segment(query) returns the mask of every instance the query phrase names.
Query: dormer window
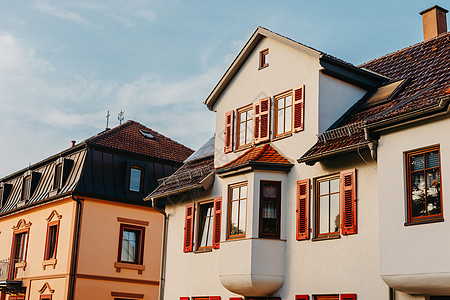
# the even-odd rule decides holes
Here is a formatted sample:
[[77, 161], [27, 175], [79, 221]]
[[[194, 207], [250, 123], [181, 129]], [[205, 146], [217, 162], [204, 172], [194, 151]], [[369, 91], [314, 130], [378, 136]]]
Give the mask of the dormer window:
[[54, 185], [54, 189], [58, 189], [61, 188], [62, 184], [62, 163], [58, 163], [55, 168]]
[[10, 184], [4, 183], [0, 183], [0, 208], [4, 206], [5, 205], [9, 194], [12, 188], [12, 185]]
[[149, 139], [153, 139], [153, 140], [155, 139], [154, 135], [152, 135], [150, 131], [144, 130], [139, 130], [139, 131], [145, 138]]
[[265, 49], [260, 52], [259, 65], [259, 69], [261, 69], [269, 66], [269, 49]]
[[130, 171], [129, 190], [133, 192], [141, 192], [142, 184], [143, 170], [140, 168], [135, 166], [131, 166]]
[[23, 200], [29, 200], [31, 195], [31, 175], [27, 175], [23, 180], [22, 201]]

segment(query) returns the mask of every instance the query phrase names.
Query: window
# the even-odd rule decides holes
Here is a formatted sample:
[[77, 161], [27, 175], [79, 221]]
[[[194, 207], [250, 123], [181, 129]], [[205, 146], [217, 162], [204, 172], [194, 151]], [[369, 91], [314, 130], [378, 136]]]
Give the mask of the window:
[[5, 201], [4, 200], [4, 188], [2, 187], [0, 187], [0, 208], [4, 207], [3, 206]]
[[213, 226], [214, 224], [213, 219], [214, 213], [213, 215], [214, 203], [209, 201], [208, 203], [200, 204], [199, 207], [199, 218], [198, 223], [199, 221], [198, 232], [198, 249], [211, 248], [213, 243]]
[[31, 175], [29, 175], [25, 177], [23, 181], [22, 199], [23, 200], [29, 200], [31, 195]]
[[241, 238], [245, 237], [246, 229], [246, 213], [247, 191], [247, 182], [235, 185], [229, 186], [229, 207], [228, 230], [228, 238]]
[[324, 237], [339, 236], [340, 226], [340, 196], [339, 175], [334, 177], [317, 180], [316, 185], [316, 201], [315, 206], [316, 210], [316, 237]]
[[55, 221], [53, 222], [48, 223], [47, 232], [45, 251], [44, 256], [44, 260], [56, 259], [56, 252], [58, 239], [59, 227], [59, 221]]
[[421, 222], [438, 221], [443, 220], [441, 192], [440, 157], [439, 146], [435, 146], [406, 153], [407, 167], [408, 215], [408, 222], [413, 223]]
[[259, 69], [265, 68], [265, 67], [269, 66], [269, 49], [265, 49], [260, 52], [259, 67]]
[[288, 133], [292, 132], [292, 91], [287, 92], [275, 97], [275, 110], [274, 108], [275, 116], [275, 122], [274, 120], [275, 128], [275, 137]]
[[21, 262], [26, 260], [27, 245], [28, 239], [28, 230], [24, 230], [26, 231], [22, 231], [15, 233], [14, 233], [13, 254], [13, 259], [17, 262]]
[[238, 120], [237, 121], [237, 136], [238, 134], [237, 141], [237, 148], [238, 148], [252, 144], [253, 114], [253, 106], [251, 105], [244, 108], [239, 109], [237, 115]]
[[60, 163], [56, 165], [55, 170], [54, 183], [53, 187], [54, 189], [58, 189], [61, 188], [62, 184], [62, 163]]
[[271, 181], [261, 181], [260, 202], [260, 224], [259, 233], [260, 237], [269, 238], [280, 238], [280, 215], [281, 193], [281, 182]]
[[125, 224], [120, 225], [119, 249], [118, 258], [118, 262], [137, 264], [142, 265], [143, 261], [144, 238], [145, 232], [145, 228], [143, 227]]
[[142, 173], [143, 173], [142, 169], [134, 166], [133, 165], [130, 169], [130, 175], [129, 190], [135, 192], [141, 192], [142, 180]]
[[[199, 250], [212, 249], [220, 249], [221, 227], [221, 216], [222, 198], [218, 197], [211, 201], [205, 202], [197, 204], [197, 210], [195, 210], [195, 204], [193, 203], [187, 205], [185, 215], [184, 239], [183, 252], [191, 252], [195, 249]], [[197, 226], [196, 237], [196, 245], [194, 248], [194, 212], [199, 211], [196, 226]]]

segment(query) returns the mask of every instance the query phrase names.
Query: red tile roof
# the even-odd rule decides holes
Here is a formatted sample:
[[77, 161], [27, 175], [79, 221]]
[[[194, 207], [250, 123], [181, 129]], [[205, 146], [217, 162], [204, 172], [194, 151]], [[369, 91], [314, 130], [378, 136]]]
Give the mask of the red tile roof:
[[291, 162], [280, 154], [269, 144], [264, 145], [259, 147], [255, 147], [250, 149], [232, 161], [220, 167], [216, 168], [219, 173], [227, 170], [237, 168], [248, 164], [253, 162], [266, 163], [286, 165], [291, 165]]
[[[137, 122], [130, 120], [116, 127], [102, 132], [84, 141], [89, 145], [94, 145], [145, 155], [152, 157], [171, 161], [182, 162], [194, 152], [193, 150], [179, 143], [174, 141], [155, 131]], [[147, 138], [139, 131], [142, 130], [150, 133], [155, 138]]]
[[[404, 89], [390, 101], [381, 103], [376, 106], [366, 106], [364, 100], [349, 110], [330, 130], [359, 122], [367, 124], [399, 117], [411, 112], [437, 106], [443, 96], [450, 91], [450, 32], [437, 37], [387, 55], [359, 66], [392, 78], [390, 82], [409, 78], [410, 82], [405, 85]], [[368, 143], [362, 130], [349, 136], [344, 136], [326, 141], [319, 141], [300, 158], [299, 162], [310, 161], [347, 149], [352, 149]]]

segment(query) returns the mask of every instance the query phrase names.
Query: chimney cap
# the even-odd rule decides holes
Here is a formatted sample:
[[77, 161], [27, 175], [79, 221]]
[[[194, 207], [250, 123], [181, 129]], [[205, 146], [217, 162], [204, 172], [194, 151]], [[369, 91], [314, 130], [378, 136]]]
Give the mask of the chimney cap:
[[434, 6], [424, 10], [418, 14], [422, 15], [425, 14], [425, 13], [434, 9], [438, 9], [444, 12], [444, 13], [448, 13], [449, 11], [447, 9], [440, 7], [442, 6], [435, 5]]

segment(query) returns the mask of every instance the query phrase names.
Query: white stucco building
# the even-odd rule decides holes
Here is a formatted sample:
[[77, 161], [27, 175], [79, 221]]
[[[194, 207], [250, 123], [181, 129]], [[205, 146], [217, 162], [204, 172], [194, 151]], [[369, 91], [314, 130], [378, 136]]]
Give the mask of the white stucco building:
[[423, 12], [425, 41], [359, 66], [353, 65], [260, 27], [254, 33], [205, 101], [208, 108], [216, 113], [216, 136], [190, 158], [183, 167], [159, 186], [149, 197], [156, 207], [165, 205], [167, 227], [162, 275], [161, 298], [187, 300], [252, 299], [426, 299], [435, 300], [450, 295], [450, 250], [446, 236], [450, 234], [450, 225], [443, 219], [450, 214], [450, 205], [444, 196], [450, 185], [450, 157], [448, 104], [450, 96], [450, 40], [445, 21], [446, 9], [436, 6]]

